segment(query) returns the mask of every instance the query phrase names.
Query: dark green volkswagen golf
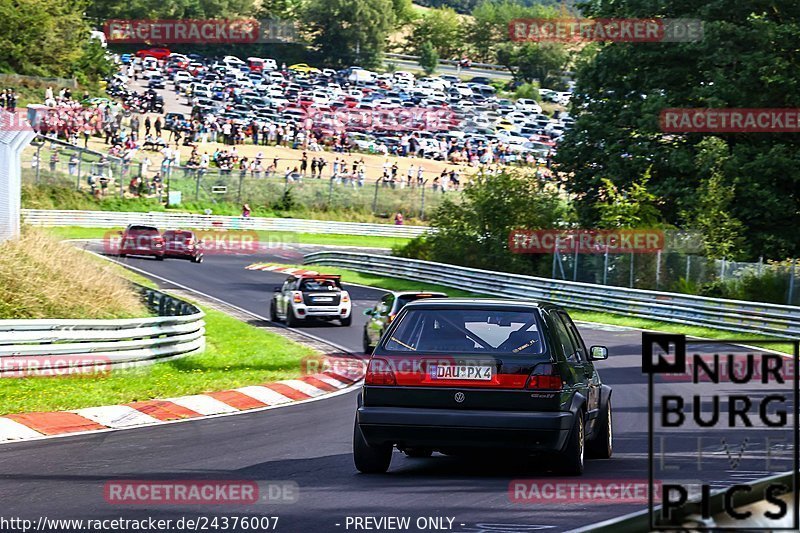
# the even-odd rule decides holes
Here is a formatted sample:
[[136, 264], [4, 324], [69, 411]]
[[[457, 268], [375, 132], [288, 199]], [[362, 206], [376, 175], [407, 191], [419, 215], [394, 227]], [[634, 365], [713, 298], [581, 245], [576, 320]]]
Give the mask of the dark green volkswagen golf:
[[359, 397], [354, 432], [354, 458], [357, 469], [365, 473], [385, 472], [389, 467], [394, 446], [411, 457], [429, 457], [434, 451], [455, 455], [482, 449], [512, 450], [524, 453], [544, 453], [556, 456], [558, 468], [563, 474], [580, 475], [584, 468], [584, 457], [609, 458], [612, 452], [611, 388], [603, 384], [593, 362], [608, 358], [607, 348], [594, 345], [588, 350], [567, 312], [556, 305], [514, 300], [429, 299], [407, 304], [383, 334], [370, 359], [363, 389]]

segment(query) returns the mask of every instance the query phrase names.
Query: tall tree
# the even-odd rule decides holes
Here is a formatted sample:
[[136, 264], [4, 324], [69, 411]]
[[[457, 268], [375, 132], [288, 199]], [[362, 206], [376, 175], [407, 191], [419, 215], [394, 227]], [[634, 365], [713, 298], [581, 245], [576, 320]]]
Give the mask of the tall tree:
[[[668, 224], [682, 223], [682, 213], [695, 212], [700, 202], [702, 175], [697, 166], [698, 144], [710, 134], [664, 134], [659, 127], [660, 110], [671, 107], [800, 108], [800, 59], [800, 11], [795, 0], [774, 0], [768, 3], [733, 3], [720, 0], [676, 0], [656, 6], [647, 0], [621, 0], [613, 3], [593, 0], [582, 6], [587, 15], [596, 18], [638, 17], [695, 18], [705, 21], [703, 40], [681, 43], [610, 43], [601, 45], [596, 55], [579, 66], [573, 109], [580, 112], [576, 124], [559, 147], [558, 160], [562, 171], [569, 174], [568, 187], [575, 197], [583, 224], [596, 224], [600, 216], [596, 207], [604, 178], [625, 189], [651, 168], [650, 190], [665, 200], [659, 207]], [[714, 186], [733, 190], [729, 216], [743, 222], [747, 256], [781, 258], [800, 255], [800, 171], [800, 141], [796, 134], [733, 133], [717, 134], [728, 146], [731, 156], [719, 169]]]
[[425, 41], [420, 50], [419, 64], [423, 69], [425, 73], [429, 75], [433, 74], [438, 66], [439, 60], [439, 55], [436, 49], [430, 41]]
[[23, 74], [45, 76], [64, 76], [72, 74], [73, 66], [81, 57], [84, 52], [83, 46], [89, 38], [89, 26], [83, 19], [82, 15], [85, 5], [81, 1], [65, 0], [50, 0], [43, 2], [36, 0], [0, 0], [0, 71], [9, 71]]
[[449, 58], [459, 53], [463, 45], [462, 24], [460, 16], [451, 8], [444, 8], [440, 9], [431, 9], [426, 12], [414, 22], [412, 31], [406, 45], [407, 51], [419, 55], [425, 42], [430, 42], [440, 55]]
[[380, 63], [388, 35], [395, 23], [394, 4], [393, 0], [309, 0], [303, 15], [311, 41], [325, 64], [339, 67], [353, 65], [368, 67], [377, 67]]
[[570, 53], [564, 45], [559, 43], [524, 43], [520, 45], [510, 44], [501, 46], [497, 52], [497, 61], [508, 68], [517, 80], [528, 82], [538, 80], [541, 87], [554, 88], [559, 87], [564, 72], [570, 60]]

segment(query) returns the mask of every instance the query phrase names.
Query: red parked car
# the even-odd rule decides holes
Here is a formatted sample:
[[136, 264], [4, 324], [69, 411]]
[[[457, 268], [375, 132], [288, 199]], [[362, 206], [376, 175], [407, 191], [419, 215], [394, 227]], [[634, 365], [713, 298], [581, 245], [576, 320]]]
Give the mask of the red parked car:
[[138, 225], [129, 225], [121, 234], [121, 239], [119, 251], [119, 255], [123, 257], [130, 255], [139, 255], [152, 256], [159, 260], [163, 260], [165, 248], [164, 243], [164, 239], [158, 229], [152, 226]]
[[149, 49], [143, 49], [136, 52], [136, 56], [142, 58], [148, 57], [152, 57], [158, 60], [166, 60], [170, 56], [171, 52], [168, 48], [151, 48]]
[[163, 233], [164, 244], [165, 248], [164, 253], [165, 257], [183, 259], [188, 259], [195, 263], [201, 263], [203, 260], [203, 254], [201, 249], [201, 245], [193, 231], [185, 230], [168, 230]]

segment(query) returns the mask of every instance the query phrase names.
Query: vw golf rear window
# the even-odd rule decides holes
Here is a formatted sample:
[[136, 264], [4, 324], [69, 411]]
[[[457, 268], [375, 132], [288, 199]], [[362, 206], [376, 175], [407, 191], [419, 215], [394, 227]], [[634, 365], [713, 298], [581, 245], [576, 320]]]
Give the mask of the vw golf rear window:
[[544, 350], [538, 316], [535, 312], [519, 310], [475, 309], [421, 309], [408, 311], [401, 319], [396, 329], [386, 340], [384, 346], [386, 350], [400, 352], [443, 353], [517, 354], [521, 355], [542, 354]]

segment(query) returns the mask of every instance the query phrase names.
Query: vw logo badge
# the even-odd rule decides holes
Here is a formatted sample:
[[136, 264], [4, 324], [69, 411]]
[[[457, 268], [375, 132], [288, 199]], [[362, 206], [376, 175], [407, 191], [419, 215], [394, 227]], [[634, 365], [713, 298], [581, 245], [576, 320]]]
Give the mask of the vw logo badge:
[[462, 403], [465, 399], [465, 394], [462, 392], [457, 392], [456, 394], [455, 392], [454, 398], [457, 403]]

